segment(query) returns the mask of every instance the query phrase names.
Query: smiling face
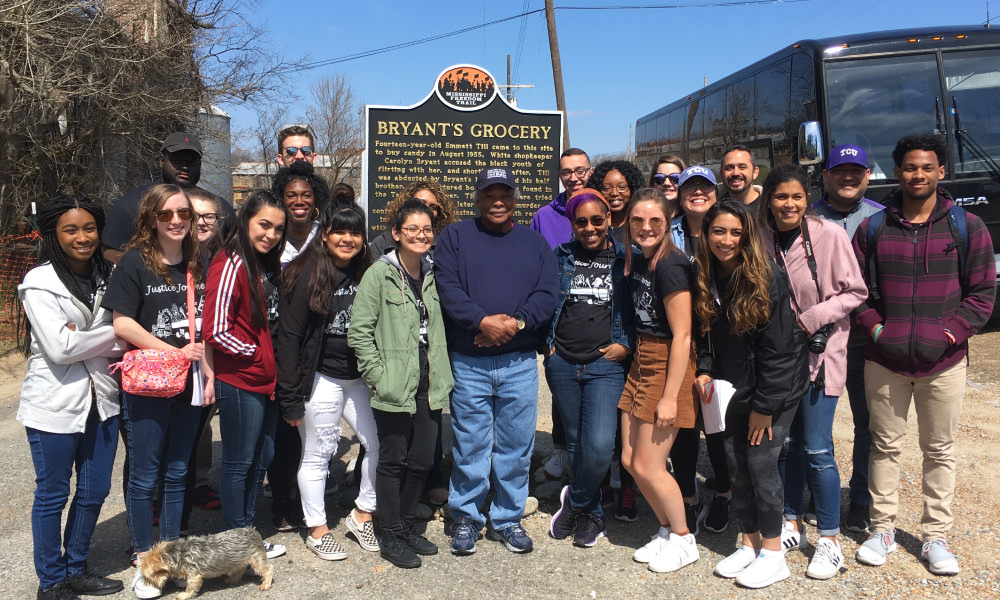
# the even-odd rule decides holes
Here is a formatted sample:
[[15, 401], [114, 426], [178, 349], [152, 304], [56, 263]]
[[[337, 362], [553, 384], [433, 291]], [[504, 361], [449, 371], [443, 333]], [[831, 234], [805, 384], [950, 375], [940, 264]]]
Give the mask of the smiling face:
[[743, 223], [733, 214], [720, 212], [710, 224], [708, 228], [708, 244], [710, 252], [719, 261], [721, 272], [726, 275], [732, 273], [741, 258], [741, 247], [743, 240]]
[[809, 195], [798, 180], [784, 181], [776, 186], [771, 196], [769, 207], [775, 219], [775, 226], [778, 231], [789, 231], [799, 227], [804, 216], [808, 205]]
[[851, 210], [856, 202], [864, 196], [869, 183], [870, 169], [854, 164], [842, 164], [828, 170], [823, 170], [822, 174], [825, 190], [832, 205], [839, 210]]
[[723, 157], [722, 174], [723, 183], [732, 194], [738, 194], [744, 191], [750, 186], [759, 174], [759, 168], [753, 165], [752, 158], [748, 152], [741, 150], [735, 150], [728, 153]]
[[569, 197], [575, 192], [583, 188], [587, 180], [593, 172], [588, 158], [585, 154], [567, 156], [560, 158], [559, 175], [560, 180], [566, 191], [566, 196]]
[[[280, 151], [277, 158], [277, 162], [283, 166], [287, 166], [296, 161], [304, 161], [314, 165], [316, 154], [312, 144], [307, 136], [301, 135], [293, 135], [285, 138], [282, 143]], [[287, 148], [296, 148], [295, 154], [288, 154]], [[310, 147], [311, 151], [307, 156], [301, 149]]]
[[712, 185], [707, 179], [700, 177], [693, 177], [687, 181], [679, 190], [680, 205], [685, 214], [696, 213], [703, 214], [716, 203], [717, 197], [717, 191], [716, 186]]
[[285, 211], [273, 206], [264, 205], [250, 218], [248, 226], [249, 238], [255, 250], [260, 254], [266, 254], [280, 242], [285, 226]]
[[516, 195], [514, 189], [502, 183], [495, 183], [482, 190], [477, 194], [476, 201], [484, 226], [489, 230], [505, 232], [510, 225], [516, 203]]
[[363, 247], [362, 232], [355, 232], [339, 229], [331, 229], [324, 234], [324, 240], [328, 253], [333, 259], [335, 265], [340, 268], [345, 268], [349, 266], [351, 259], [359, 253]]
[[290, 220], [294, 223], [300, 225], [307, 223], [311, 223], [316, 215], [314, 193], [313, 189], [306, 181], [299, 179], [294, 179], [286, 185], [283, 194], [283, 199], [285, 206], [288, 210]]
[[667, 233], [668, 219], [659, 202], [651, 201], [640, 201], [633, 206], [630, 212], [628, 223], [632, 240], [638, 245], [644, 256], [649, 257], [653, 255]]
[[618, 170], [611, 170], [605, 176], [602, 182], [602, 193], [609, 202], [612, 212], [617, 212], [625, 210], [631, 197], [632, 191], [629, 187], [626, 179]]
[[[668, 200], [673, 201], [677, 199], [678, 195], [678, 189], [674, 179], [666, 177], [659, 186], [660, 191], [662, 191]], [[678, 166], [672, 163], [662, 163], [657, 166], [656, 173], [663, 176], [680, 174], [681, 170]]]
[[219, 216], [216, 212], [215, 206], [211, 201], [201, 198], [192, 198], [191, 202], [195, 212], [199, 216], [197, 220], [197, 235], [199, 243], [204, 243], [212, 237], [216, 230]]
[[76, 207], [60, 215], [56, 225], [56, 237], [59, 246], [66, 258], [66, 262], [73, 271], [80, 274], [85, 274], [89, 272], [89, 262], [99, 244], [99, 232], [95, 218], [87, 211]]
[[601, 249], [607, 242], [607, 233], [610, 222], [607, 208], [601, 201], [588, 201], [576, 207], [575, 217], [571, 224], [574, 236], [587, 251], [594, 251]]
[[911, 150], [904, 155], [900, 166], [894, 168], [894, 175], [900, 182], [900, 188], [904, 199], [923, 201], [935, 195], [939, 180], [945, 176], [945, 167], [939, 164], [937, 156], [932, 150]]
[[431, 247], [433, 240], [433, 230], [431, 219], [425, 214], [415, 213], [407, 216], [399, 230], [394, 228], [391, 233], [393, 238], [397, 243], [397, 248], [401, 255], [419, 256], [425, 254]]
[[155, 219], [155, 227], [161, 246], [165, 243], [171, 243], [180, 244], [189, 233], [192, 223], [190, 219], [182, 219], [177, 211], [181, 209], [190, 209], [189, 201], [183, 193], [179, 193], [167, 198], [160, 207], [158, 211], [171, 211], [172, 213], [169, 220], [165, 222]]

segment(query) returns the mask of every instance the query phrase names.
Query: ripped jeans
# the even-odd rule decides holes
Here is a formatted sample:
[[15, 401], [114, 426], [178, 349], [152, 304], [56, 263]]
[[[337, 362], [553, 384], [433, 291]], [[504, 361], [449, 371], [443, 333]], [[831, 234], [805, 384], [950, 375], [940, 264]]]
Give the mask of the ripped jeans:
[[363, 378], [351, 379], [338, 379], [329, 377], [316, 372], [310, 400], [305, 403], [305, 414], [298, 428], [302, 443], [302, 457], [299, 467], [297, 477], [305, 523], [310, 528], [324, 525], [327, 521], [324, 495], [330, 460], [336, 453], [342, 433], [340, 424], [342, 416], [354, 430], [360, 442], [366, 450], [366, 455], [360, 466], [362, 475], [359, 494], [355, 503], [358, 509], [370, 513], [376, 509], [376, 499], [374, 487], [375, 471], [378, 463], [379, 445], [375, 422], [368, 398], [367, 386]]
[[840, 531], [840, 516], [841, 496], [839, 471], [835, 461], [832, 428], [838, 397], [825, 395], [824, 390], [811, 387], [800, 403], [786, 440], [779, 462], [779, 468], [784, 485], [784, 512], [787, 519], [803, 520], [804, 514], [804, 488], [806, 480], [815, 500], [818, 533], [822, 536], [837, 536]]

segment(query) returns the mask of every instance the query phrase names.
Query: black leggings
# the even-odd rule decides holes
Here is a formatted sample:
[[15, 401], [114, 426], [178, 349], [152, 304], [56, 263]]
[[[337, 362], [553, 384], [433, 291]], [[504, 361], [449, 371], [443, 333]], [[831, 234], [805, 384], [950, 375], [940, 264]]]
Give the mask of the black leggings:
[[434, 459], [435, 443], [441, 423], [441, 410], [430, 411], [428, 400], [428, 373], [425, 353], [421, 351], [420, 383], [415, 397], [416, 413], [383, 411], [373, 408], [379, 442], [379, 454], [376, 472], [375, 488], [379, 522], [382, 529], [398, 533], [412, 524], [416, 508], [422, 494], [428, 471]]
[[749, 534], [759, 532], [765, 538], [780, 537], [783, 518], [783, 486], [778, 467], [778, 460], [796, 412], [793, 408], [772, 416], [772, 439], [768, 440], [765, 434], [759, 446], [751, 446], [747, 438], [749, 430], [749, 413], [733, 411], [731, 406], [726, 418], [726, 430], [724, 434], [724, 445], [731, 478], [732, 490], [732, 505], [742, 532]]
[[[683, 496], [688, 497], [697, 496], [696, 478], [700, 441], [700, 431], [697, 427], [688, 429], [679, 429], [673, 446], [669, 454], [673, 469], [673, 473]], [[705, 434], [708, 456], [714, 472], [716, 492], [724, 495], [729, 493], [730, 489], [729, 473], [723, 439], [724, 433]]]

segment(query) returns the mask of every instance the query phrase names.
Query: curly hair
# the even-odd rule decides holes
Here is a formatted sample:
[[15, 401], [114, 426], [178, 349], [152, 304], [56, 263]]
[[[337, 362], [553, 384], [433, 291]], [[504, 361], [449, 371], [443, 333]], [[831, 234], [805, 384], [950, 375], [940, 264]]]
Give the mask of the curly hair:
[[157, 214], [166, 200], [175, 195], [180, 194], [184, 196], [187, 208], [191, 210], [192, 219], [189, 223], [189, 231], [182, 243], [183, 260], [197, 281], [201, 279], [202, 269], [197, 237], [197, 227], [193, 219], [194, 211], [190, 200], [178, 184], [159, 184], [150, 188], [143, 196], [140, 202], [135, 223], [135, 233], [125, 246], [124, 251], [138, 249], [146, 268], [169, 284], [170, 280], [170, 272], [167, 265], [163, 262], [163, 254], [160, 246], [156, 228]]
[[317, 210], [317, 214], [322, 212], [329, 201], [331, 197], [330, 189], [326, 181], [315, 173], [313, 165], [304, 161], [295, 161], [290, 165], [279, 169], [272, 180], [272, 193], [284, 202], [284, 190], [293, 180], [301, 180], [307, 183], [313, 190], [314, 205]]
[[588, 180], [585, 186], [599, 191], [603, 190], [603, 181], [607, 174], [612, 171], [618, 171], [624, 177], [629, 188], [630, 194], [634, 194], [640, 189], [644, 187], [642, 174], [636, 165], [629, 161], [616, 160], [600, 162], [595, 168], [591, 176]]
[[896, 167], [901, 167], [903, 159], [907, 153], [916, 150], [931, 151], [935, 153], [937, 157], [939, 165], [945, 165], [947, 160], [947, 147], [945, 142], [941, 135], [926, 133], [928, 134], [914, 134], [905, 136], [898, 141], [892, 152], [892, 157]]
[[439, 234], [447, 226], [459, 220], [449, 195], [437, 179], [433, 179], [415, 180], [402, 189], [386, 207], [386, 211], [382, 219], [386, 225], [391, 225], [394, 220], [394, 215], [405, 202], [413, 197], [418, 192], [425, 189], [431, 192], [437, 200], [439, 206], [438, 215], [434, 222], [435, 235]]
[[707, 334], [718, 317], [719, 304], [713, 291], [717, 274], [718, 260], [710, 249], [709, 233], [713, 223], [720, 215], [729, 214], [740, 220], [742, 229], [736, 266], [731, 276], [728, 290], [719, 290], [719, 295], [726, 300], [720, 303], [727, 307], [727, 315], [733, 334], [744, 335], [767, 323], [770, 318], [770, 305], [769, 288], [772, 277], [770, 262], [761, 242], [753, 216], [742, 202], [726, 199], [715, 204], [706, 213], [702, 226], [702, 241], [696, 254], [697, 270], [694, 311], [700, 323], [701, 334]]

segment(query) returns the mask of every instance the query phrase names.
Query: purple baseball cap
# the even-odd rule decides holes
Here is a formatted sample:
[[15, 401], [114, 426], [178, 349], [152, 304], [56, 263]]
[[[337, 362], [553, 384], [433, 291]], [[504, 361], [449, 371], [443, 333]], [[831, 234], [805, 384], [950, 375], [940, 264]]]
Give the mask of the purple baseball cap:
[[700, 177], [705, 179], [713, 185], [717, 185], [716, 179], [712, 171], [700, 165], [694, 165], [683, 170], [678, 179], [678, 187], [683, 186], [685, 182], [695, 177]]
[[481, 170], [478, 175], [475, 186], [477, 190], [483, 190], [491, 185], [499, 183], [507, 186], [513, 189], [517, 190], [517, 183], [513, 175], [510, 170], [504, 167], [488, 167]]
[[841, 165], [848, 164], [858, 165], [866, 169], [868, 168], [868, 163], [866, 151], [862, 148], [855, 145], [847, 144], [833, 148], [830, 153], [827, 163], [826, 169], [828, 170]]

